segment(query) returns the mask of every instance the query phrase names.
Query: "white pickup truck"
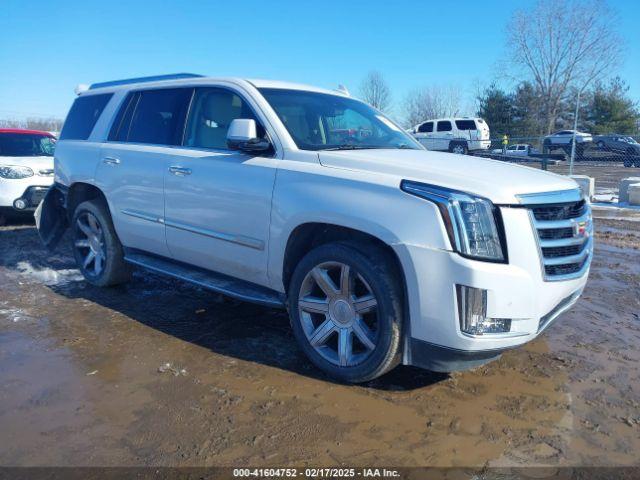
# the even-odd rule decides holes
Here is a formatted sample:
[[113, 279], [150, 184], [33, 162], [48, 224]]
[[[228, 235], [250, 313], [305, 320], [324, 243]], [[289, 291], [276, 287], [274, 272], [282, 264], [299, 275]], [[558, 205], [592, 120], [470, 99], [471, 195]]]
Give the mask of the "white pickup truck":
[[131, 280], [131, 265], [157, 271], [234, 297], [288, 310], [294, 335], [305, 354], [318, 367], [341, 381], [360, 382], [375, 378], [401, 363], [442, 371], [460, 370], [484, 364], [506, 350], [533, 340], [578, 299], [586, 283], [593, 251], [590, 206], [573, 180], [543, 171], [477, 158], [428, 151], [381, 112], [342, 93], [290, 83], [184, 74], [94, 84], [74, 101], [55, 151], [55, 183], [35, 214], [42, 241], [52, 249], [70, 225], [77, 265], [89, 283], [105, 287]]

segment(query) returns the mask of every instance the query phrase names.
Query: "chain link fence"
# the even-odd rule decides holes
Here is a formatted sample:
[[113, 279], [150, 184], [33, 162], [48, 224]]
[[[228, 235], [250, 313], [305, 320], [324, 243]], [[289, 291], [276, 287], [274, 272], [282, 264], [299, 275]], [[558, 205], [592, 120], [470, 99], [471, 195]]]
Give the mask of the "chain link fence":
[[[488, 158], [545, 170], [564, 175], [586, 175], [595, 179], [595, 198], [604, 201], [617, 201], [620, 180], [629, 177], [640, 177], [640, 136], [618, 135], [610, 135], [576, 136], [576, 145], [573, 164], [571, 169], [572, 134], [525, 137], [494, 138], [482, 141], [470, 139], [465, 144], [465, 153], [479, 157]], [[456, 146], [462, 141], [442, 136], [433, 136], [426, 142], [422, 139], [417, 139], [430, 150], [441, 150], [462, 153]]]

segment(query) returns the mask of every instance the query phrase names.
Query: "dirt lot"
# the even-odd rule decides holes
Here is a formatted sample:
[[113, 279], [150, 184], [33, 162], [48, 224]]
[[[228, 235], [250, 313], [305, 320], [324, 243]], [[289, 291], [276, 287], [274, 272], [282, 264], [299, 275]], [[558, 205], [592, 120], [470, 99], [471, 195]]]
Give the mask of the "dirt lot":
[[590, 281], [582, 300], [536, 341], [474, 371], [443, 376], [403, 366], [381, 379], [362, 386], [340, 386], [321, 376], [298, 351], [284, 313], [238, 302], [181, 283], [140, 272], [129, 286], [103, 290], [89, 286], [78, 276], [66, 245], [53, 255], [43, 250], [32, 225], [17, 225], [0, 228], [0, 465], [159, 465], [350, 466], [640, 465], [640, 351], [640, 211], [596, 210], [597, 247]]

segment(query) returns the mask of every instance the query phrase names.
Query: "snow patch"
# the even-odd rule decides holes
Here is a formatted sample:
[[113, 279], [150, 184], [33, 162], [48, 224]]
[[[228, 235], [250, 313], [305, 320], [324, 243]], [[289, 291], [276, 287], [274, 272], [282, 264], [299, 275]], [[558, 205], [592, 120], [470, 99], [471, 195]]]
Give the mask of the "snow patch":
[[46, 285], [63, 285], [72, 282], [82, 281], [84, 278], [78, 269], [66, 269], [56, 270], [49, 268], [43, 268], [39, 269], [32, 266], [29, 262], [23, 261], [17, 264], [17, 268], [20, 273], [37, 281]]

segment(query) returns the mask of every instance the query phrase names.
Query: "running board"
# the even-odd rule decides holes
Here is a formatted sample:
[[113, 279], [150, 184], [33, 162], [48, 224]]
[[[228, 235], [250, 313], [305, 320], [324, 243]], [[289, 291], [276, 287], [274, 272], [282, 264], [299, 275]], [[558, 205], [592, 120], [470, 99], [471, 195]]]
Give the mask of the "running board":
[[132, 250], [126, 249], [124, 260], [129, 263], [149, 270], [176, 278], [240, 300], [277, 308], [285, 308], [284, 295], [268, 288], [218, 273], [196, 267], [180, 262]]

